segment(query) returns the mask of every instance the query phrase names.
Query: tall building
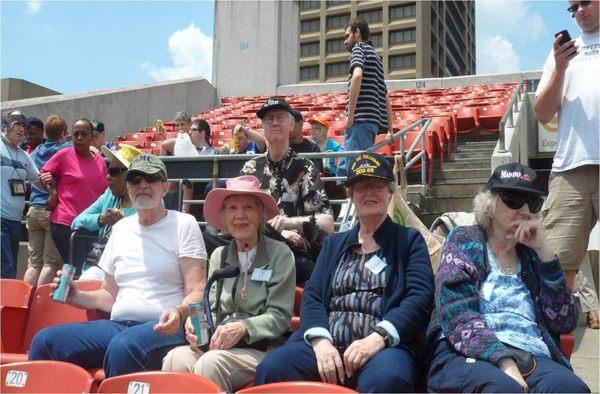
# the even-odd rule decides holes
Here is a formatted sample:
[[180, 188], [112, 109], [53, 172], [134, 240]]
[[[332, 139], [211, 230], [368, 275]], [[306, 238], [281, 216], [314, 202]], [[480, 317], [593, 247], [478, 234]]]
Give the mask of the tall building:
[[347, 80], [350, 55], [344, 44], [344, 30], [348, 21], [355, 17], [362, 16], [370, 26], [370, 38], [376, 50], [382, 58], [386, 79], [408, 79], [434, 77], [443, 77], [475, 74], [475, 1], [340, 1], [316, 1], [300, 0], [300, 39], [299, 82], [335, 82]]

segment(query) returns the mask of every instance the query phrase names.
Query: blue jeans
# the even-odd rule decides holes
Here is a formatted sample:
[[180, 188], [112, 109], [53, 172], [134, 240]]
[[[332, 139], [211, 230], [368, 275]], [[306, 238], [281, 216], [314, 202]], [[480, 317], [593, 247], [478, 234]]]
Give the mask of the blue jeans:
[[[468, 363], [466, 357], [459, 353], [444, 339], [439, 341], [435, 344], [433, 358], [429, 366], [427, 390], [433, 392], [523, 392], [521, 386], [494, 364], [481, 360], [476, 360]], [[590, 391], [586, 384], [569, 369], [547, 357], [536, 357], [536, 369], [525, 380], [529, 387], [529, 392], [558, 392], [585, 393]]]
[[[345, 139], [342, 150], [347, 151], [363, 151], [373, 146], [378, 130], [377, 124], [372, 122], [363, 122], [359, 121], [354, 123], [352, 127], [346, 130]], [[339, 157], [338, 161], [337, 174], [339, 176], [346, 176], [347, 172], [346, 169], [351, 167], [354, 157]]]
[[[347, 378], [345, 385], [361, 393], [374, 392], [415, 392], [418, 381], [420, 364], [408, 350], [400, 347], [390, 347], [382, 350], [370, 359], [351, 379]], [[297, 336], [292, 336], [285, 345], [269, 353], [260, 363], [257, 367], [254, 383], [255, 385], [286, 381], [297, 381], [301, 380], [316, 381], [321, 381], [318, 371], [316, 356], [311, 346], [305, 343], [303, 339], [298, 340]]]
[[21, 223], [17, 221], [1, 218], [1, 278], [7, 278], [12, 279], [16, 278], [16, 269], [19, 246], [21, 227]]
[[89, 322], [65, 324], [46, 328], [37, 333], [33, 340], [29, 353], [29, 360], [54, 360], [70, 362], [87, 369], [104, 367], [106, 378], [124, 374], [148, 370], [160, 370], [162, 366], [162, 360], [170, 350], [177, 346], [187, 344], [182, 326], [173, 336], [164, 336], [155, 332], [152, 327], [158, 320], [142, 323], [127, 321], [98, 320]]

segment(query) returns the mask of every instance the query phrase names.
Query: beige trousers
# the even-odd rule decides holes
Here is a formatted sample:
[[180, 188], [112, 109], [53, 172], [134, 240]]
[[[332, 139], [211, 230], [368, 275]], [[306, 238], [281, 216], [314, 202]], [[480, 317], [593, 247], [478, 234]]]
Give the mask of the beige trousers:
[[590, 261], [590, 253], [586, 253], [585, 257], [576, 276], [576, 284], [582, 313], [586, 313], [592, 311], [599, 311], [597, 292], [593, 278], [592, 269]]
[[234, 348], [227, 350], [212, 350], [205, 353], [201, 351], [197, 351], [186, 345], [175, 348], [168, 353], [163, 360], [162, 371], [190, 372], [202, 376], [209, 379], [218, 385], [223, 389], [230, 393], [234, 392], [252, 380], [255, 374], [257, 365], [268, 353], [250, 348], [238, 349], [240, 348]]
[[50, 212], [46, 211], [44, 207], [30, 206], [27, 213], [26, 226], [28, 230], [29, 241], [28, 246], [29, 257], [28, 262], [29, 267], [33, 267], [41, 269], [43, 265], [48, 265], [58, 269], [62, 266], [63, 262], [61, 257], [51, 237], [49, 227], [49, 218]]

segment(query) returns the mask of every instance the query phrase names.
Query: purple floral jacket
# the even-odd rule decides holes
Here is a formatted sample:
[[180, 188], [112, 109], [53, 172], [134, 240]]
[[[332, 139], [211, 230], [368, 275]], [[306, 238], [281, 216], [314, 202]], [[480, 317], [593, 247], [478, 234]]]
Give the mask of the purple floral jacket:
[[[491, 271], [486, 252], [486, 233], [478, 226], [465, 226], [455, 228], [448, 236], [443, 248], [440, 266], [435, 279], [435, 308], [426, 334], [429, 344], [438, 339], [440, 329], [455, 349], [467, 357], [488, 361], [495, 364], [503, 357], [512, 357], [512, 353], [499, 340], [491, 329], [487, 326], [484, 318], [479, 311], [479, 289]], [[570, 364], [560, 349], [559, 334], [569, 333], [576, 327], [578, 315], [576, 304], [557, 258], [543, 263], [534, 250], [518, 243], [516, 247], [521, 263], [521, 277], [531, 293], [535, 304], [536, 318], [543, 339], [549, 349], [552, 359], [570, 368]]]

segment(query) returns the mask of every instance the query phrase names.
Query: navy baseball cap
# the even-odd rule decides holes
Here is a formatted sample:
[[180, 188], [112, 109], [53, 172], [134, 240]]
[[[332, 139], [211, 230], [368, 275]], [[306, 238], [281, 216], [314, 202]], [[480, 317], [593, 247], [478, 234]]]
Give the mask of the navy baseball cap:
[[300, 123], [304, 121], [302, 114], [299, 110], [295, 109], [292, 110], [292, 116], [293, 114], [296, 123]]
[[28, 117], [27, 120], [27, 125], [30, 126], [35, 126], [43, 130], [44, 128], [44, 124], [39, 118], [35, 117]]
[[95, 119], [91, 122], [93, 127], [92, 134], [95, 135], [96, 135], [105, 131], [105, 128], [103, 122], [97, 119]]
[[393, 180], [393, 169], [391, 165], [385, 157], [379, 154], [367, 152], [357, 155], [349, 170], [347, 179], [342, 186], [349, 187], [355, 182], [362, 178], [373, 178], [384, 179], [390, 182]]

